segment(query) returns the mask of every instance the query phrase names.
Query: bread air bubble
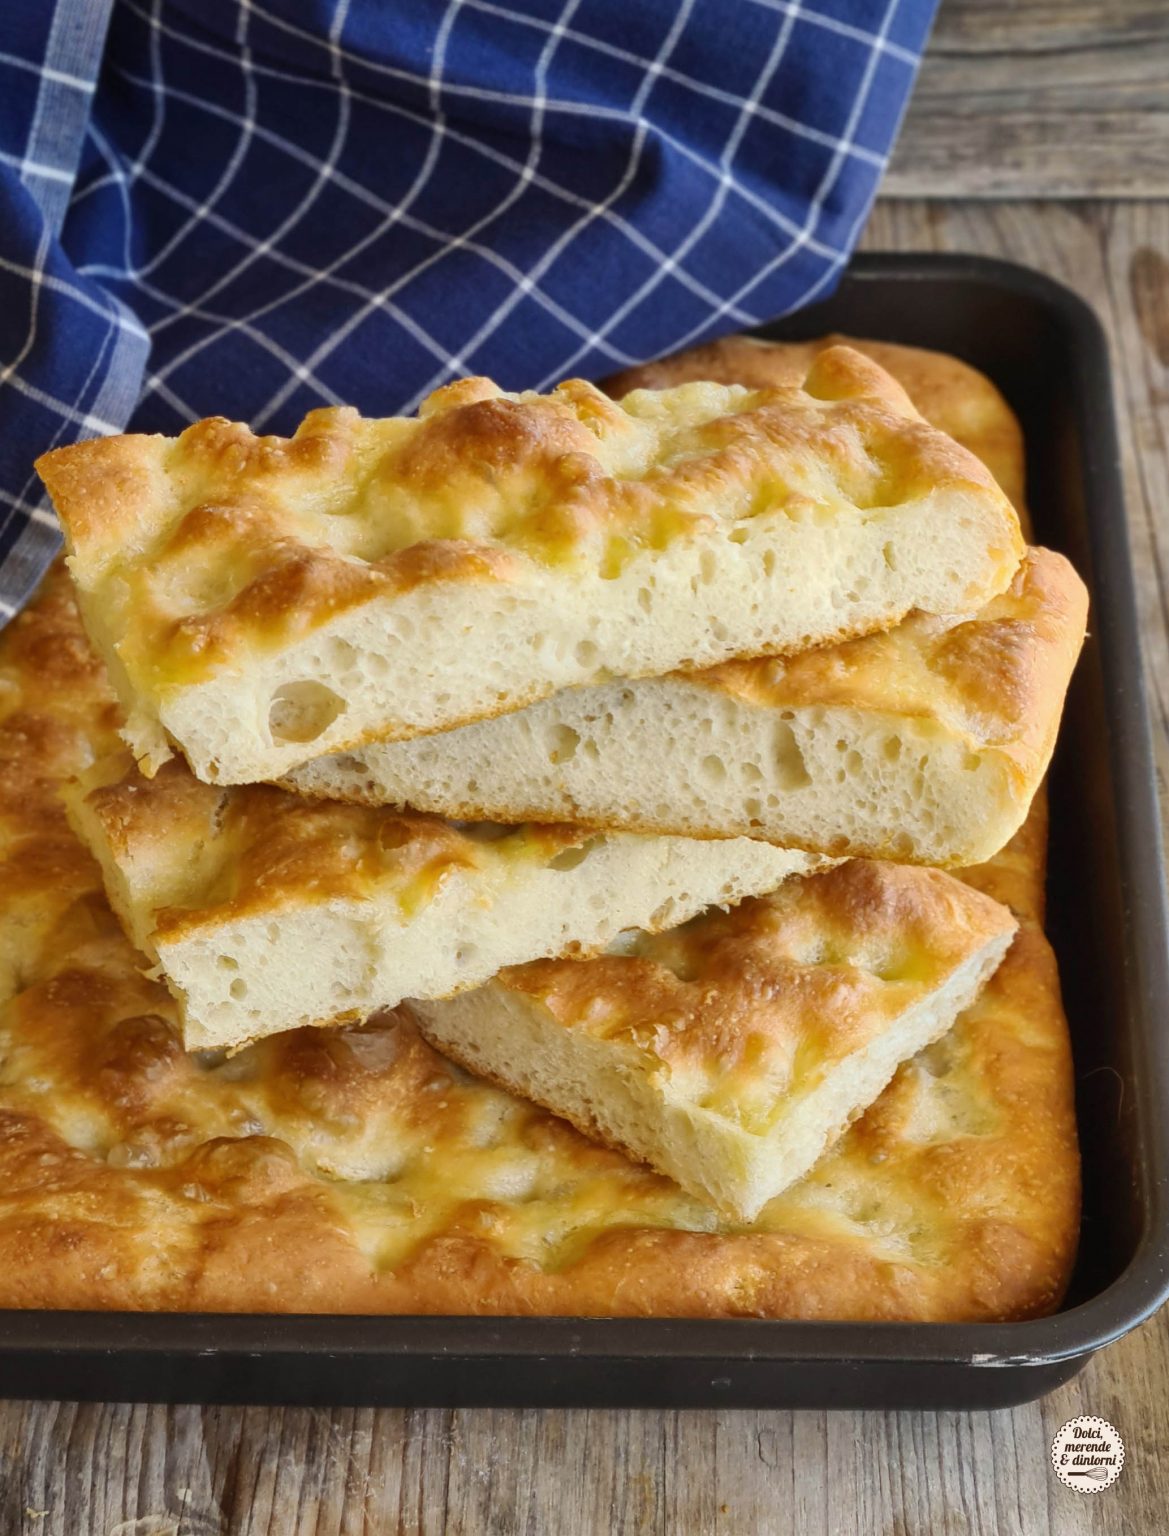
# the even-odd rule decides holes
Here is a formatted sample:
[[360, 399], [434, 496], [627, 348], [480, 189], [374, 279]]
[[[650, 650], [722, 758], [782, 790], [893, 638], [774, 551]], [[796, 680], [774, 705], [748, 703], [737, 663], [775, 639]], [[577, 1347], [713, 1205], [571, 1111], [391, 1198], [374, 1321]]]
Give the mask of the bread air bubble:
[[304, 680], [284, 685], [273, 695], [269, 709], [269, 732], [274, 743], [308, 743], [320, 737], [347, 708], [347, 702], [324, 684], [313, 680]]

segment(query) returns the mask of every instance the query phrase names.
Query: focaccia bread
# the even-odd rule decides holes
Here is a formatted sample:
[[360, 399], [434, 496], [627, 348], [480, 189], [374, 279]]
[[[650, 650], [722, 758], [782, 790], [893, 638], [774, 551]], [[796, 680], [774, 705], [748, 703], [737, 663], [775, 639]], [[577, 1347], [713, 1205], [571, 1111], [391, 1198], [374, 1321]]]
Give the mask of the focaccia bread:
[[1051, 757], [1068, 682], [1085, 634], [1087, 591], [1067, 559], [1048, 550], [1029, 549], [1010, 587], [972, 617], [915, 614], [887, 632], [785, 657], [732, 662], [705, 671], [563, 691], [526, 709], [411, 741], [370, 744], [355, 752], [315, 759], [292, 772], [285, 782], [305, 794], [497, 820], [576, 820], [603, 827], [704, 837], [749, 836], [819, 851], [954, 866], [990, 858], [1019, 828]]
[[[1057, 1307], [1070, 1273], [1078, 1227], [1078, 1175], [1070, 1053], [1054, 958], [1041, 933], [1046, 810], [1042, 793], [1011, 847], [963, 879], [1013, 908], [1022, 926], [1002, 966], [946, 1038], [900, 1069], [887, 1091], [811, 1171], [748, 1224], [722, 1218], [666, 1179], [582, 1137], [564, 1122], [464, 1074], [424, 1044], [404, 1010], [338, 1031], [302, 1030], [266, 1039], [235, 1056], [183, 1052], [172, 997], [140, 974], [141, 961], [105, 912], [106, 932], [61, 943], [42, 957], [35, 982], [4, 1012], [5, 1070], [0, 1079], [0, 1306], [289, 1312], [416, 1312], [904, 1320], [1006, 1320], [1041, 1315]], [[61, 718], [65, 696], [50, 681], [46, 647], [16, 657], [13, 625], [0, 639], [0, 670], [16, 670], [39, 727]], [[29, 773], [28, 811], [49, 814], [54, 773], [44, 763]], [[8, 886], [0, 886], [0, 934], [9, 924]], [[908, 354], [910, 362], [930, 377], [930, 355]]]
[[506, 970], [485, 986], [449, 999], [410, 1003], [426, 1040], [467, 1069], [542, 1105], [596, 1138], [666, 1173], [691, 1194], [742, 1220], [753, 1220], [770, 1200], [802, 1176], [891, 1080], [898, 1066], [941, 1037], [977, 996], [1006, 953], [1018, 926], [1007, 909], [940, 871], [855, 859], [835, 869], [792, 881], [771, 895], [705, 913], [663, 934], [623, 934], [608, 954], [580, 961], [546, 960]]
[[125, 435], [52, 451], [38, 465], [64, 526], [87, 625], [128, 711], [126, 737], [147, 774], [168, 758], [175, 741], [201, 780], [231, 783], [277, 778], [308, 758], [376, 739], [404, 739], [517, 709], [561, 688], [783, 652], [887, 627], [912, 610], [968, 613], [1008, 587], [1023, 550], [1013, 507], [977, 458], [927, 424], [888, 374], [853, 349], [834, 348], [817, 357], [802, 384], [756, 389], [700, 382], [612, 401], [591, 385], [572, 380], [547, 396], [503, 394], [486, 379], [464, 380], [432, 395], [417, 420], [365, 421], [349, 408], [313, 411], [292, 439], [262, 438], [220, 419], [195, 424], [177, 439]]
[[[753, 835], [796, 846], [946, 865], [986, 859], [1017, 830], [1050, 758], [1066, 688], [1084, 633], [1087, 592], [1064, 556], [1032, 548], [1006, 591], [973, 616], [912, 616], [889, 632], [789, 657], [730, 663], [701, 672], [566, 690], [522, 711], [408, 742], [372, 743], [357, 751], [312, 759], [287, 776], [301, 793], [502, 819], [538, 816], [698, 836]], [[639, 388], [669, 389], [696, 377], [760, 388], [796, 385], [825, 349], [840, 342], [869, 356], [897, 376], [924, 417], [984, 460], [1025, 519], [1021, 433], [1011, 410], [985, 375], [944, 354], [849, 338], [777, 345], [748, 337], [731, 337], [614, 377], [605, 386], [617, 397]]]
[[823, 351], [843, 346], [861, 353], [892, 375], [905, 390], [917, 411], [931, 424], [973, 452], [989, 470], [1018, 511], [1026, 534], [1024, 445], [1020, 424], [1000, 391], [987, 376], [955, 356], [920, 348], [836, 334], [803, 342], [773, 342], [751, 335], [732, 335], [610, 376], [601, 386], [616, 400], [640, 389], [663, 390], [698, 379], [759, 389], [798, 385]]
[[121, 718], [103, 666], [93, 653], [80, 629], [72, 586], [62, 565], [55, 565], [34, 604], [13, 619], [4, 632], [0, 661], [0, 903], [0, 1002], [42, 978], [45, 966], [82, 937], [108, 927], [99, 870], [69, 828], [57, 791], [59, 783], [90, 767], [96, 754], [115, 750]]
[[180, 1004], [187, 1047], [237, 1047], [271, 1032], [362, 1017], [407, 997], [443, 996], [480, 984], [505, 966], [544, 956], [598, 951], [626, 927], [668, 927], [713, 904], [738, 902], [819, 865], [818, 857], [746, 839], [718, 841], [594, 833], [578, 826], [463, 824], [357, 806], [310, 802], [271, 786], [212, 787], [197, 781], [180, 758], [165, 764], [153, 779], [145, 779], [124, 750], [95, 764], [66, 794], [72, 825], [101, 864], [110, 901], [135, 945], [158, 965]]

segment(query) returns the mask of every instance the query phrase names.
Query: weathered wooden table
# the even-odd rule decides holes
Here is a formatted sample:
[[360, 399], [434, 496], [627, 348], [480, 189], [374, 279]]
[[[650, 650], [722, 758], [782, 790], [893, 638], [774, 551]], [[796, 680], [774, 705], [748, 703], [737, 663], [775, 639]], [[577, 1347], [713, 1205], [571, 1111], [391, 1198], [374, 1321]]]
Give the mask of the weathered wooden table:
[[[288, 1410], [13, 1403], [0, 1407], [0, 1536], [328, 1536], [383, 1532], [556, 1533], [663, 1532], [863, 1533], [867, 1536], [1077, 1536], [1103, 1532], [1147, 1536], [1169, 1530], [1169, 1312], [1095, 1359], [1081, 1377], [1040, 1404], [994, 1414], [715, 1412]], [[1097, 308], [1111, 335], [1123, 440], [1131, 542], [1138, 580], [1163, 806], [1169, 811], [1169, 5], [1156, 0], [947, 0], [893, 166], [864, 242], [869, 249], [974, 251], [1033, 263], [1078, 290]], [[1114, 1488], [1089, 1497], [1066, 1490], [1049, 1471], [1048, 1450], [1055, 1428], [1078, 1413], [1096, 1413], [1116, 1423], [1127, 1443], [1126, 1468]]]

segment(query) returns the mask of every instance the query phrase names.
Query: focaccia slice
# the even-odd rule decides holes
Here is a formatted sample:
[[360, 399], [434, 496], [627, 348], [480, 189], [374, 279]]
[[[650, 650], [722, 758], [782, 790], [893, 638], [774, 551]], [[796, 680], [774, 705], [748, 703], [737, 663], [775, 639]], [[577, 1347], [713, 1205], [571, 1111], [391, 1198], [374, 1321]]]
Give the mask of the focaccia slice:
[[706, 837], [749, 836], [820, 851], [955, 866], [989, 859], [1019, 828], [1051, 757], [1068, 682], [1084, 638], [1088, 593], [1067, 559], [1049, 550], [1031, 549], [1008, 589], [972, 617], [915, 614], [888, 632], [784, 657], [731, 662], [707, 671], [562, 691], [526, 709], [408, 742], [378, 743], [303, 764], [285, 782], [302, 793], [455, 815], [507, 820], [577, 820], [603, 827]]
[[996, 384], [985, 375], [954, 355], [922, 348], [837, 333], [800, 342], [772, 340], [755, 335], [733, 334], [664, 358], [629, 368], [602, 381], [601, 387], [616, 400], [640, 389], [664, 390], [697, 380], [735, 384], [754, 389], [799, 385], [822, 352], [842, 346], [860, 352], [894, 377], [926, 420], [976, 455], [987, 467], [1018, 511], [1025, 536], [1029, 525], [1025, 501], [1025, 459], [1022, 427]]
[[137, 948], [157, 963], [180, 1004], [187, 1047], [238, 1046], [266, 1034], [304, 1025], [359, 1019], [405, 998], [443, 996], [480, 984], [505, 966], [538, 957], [601, 950], [625, 927], [667, 928], [714, 903], [734, 903], [818, 866], [818, 857], [745, 839], [720, 841], [597, 834], [576, 826], [463, 824], [348, 805], [315, 804], [270, 786], [214, 787], [200, 783], [179, 759], [146, 780], [123, 751], [98, 763], [66, 793], [72, 826], [101, 863], [110, 901]]
[[663, 934], [623, 934], [609, 954], [585, 960], [548, 960], [506, 970], [485, 986], [453, 998], [411, 1004], [425, 1038], [461, 1065], [553, 1111], [585, 1132], [671, 1176], [684, 1190], [743, 1220], [753, 1220], [768, 1202], [803, 1175], [850, 1123], [880, 1095], [900, 1065], [946, 1032], [999, 965], [1018, 927], [1009, 910], [939, 871], [855, 860], [725, 911], [713, 910]]
[[561, 688], [783, 652], [888, 627], [911, 611], [971, 612], [1008, 586], [1023, 551], [1016, 512], [978, 459], [921, 419], [896, 381], [860, 353], [837, 347], [818, 357], [801, 385], [759, 389], [699, 383], [611, 400], [590, 384], [570, 380], [548, 396], [504, 394], [486, 379], [463, 380], [434, 394], [416, 419], [364, 420], [351, 408], [313, 411], [292, 439], [257, 438], [241, 425], [209, 419], [175, 439], [127, 435], [52, 451], [37, 464], [64, 526], [86, 622], [127, 707], [126, 739], [149, 774], [179, 745], [201, 780], [231, 783], [277, 778], [308, 758], [374, 739], [404, 739], [517, 709]]

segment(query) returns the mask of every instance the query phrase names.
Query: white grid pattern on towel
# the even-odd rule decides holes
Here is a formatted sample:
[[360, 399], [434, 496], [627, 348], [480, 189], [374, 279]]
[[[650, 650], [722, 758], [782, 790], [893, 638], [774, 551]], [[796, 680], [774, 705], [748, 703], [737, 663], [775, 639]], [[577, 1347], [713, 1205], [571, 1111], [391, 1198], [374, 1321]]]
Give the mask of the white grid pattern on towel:
[[[739, 79], [703, 78], [704, 55], [689, 33], [723, 25], [722, 0], [637, 7], [638, 28], [614, 30], [591, 0], [448, 0], [401, 23], [429, 29], [426, 49], [379, 49], [350, 24], [362, 0], [336, 0], [303, 13], [283, 0], [239, 0], [232, 27], [218, 30], [183, 0], [91, 0], [81, 29], [62, 0], [34, 52], [0, 47], [0, 75], [36, 92], [26, 144], [0, 143], [0, 177], [15, 174], [42, 217], [41, 233], [17, 252], [0, 242], [0, 286], [11, 316], [28, 315], [0, 370], [0, 389], [41, 413], [37, 447], [122, 429], [133, 413], [185, 423], [204, 413], [203, 377], [242, 358], [257, 381], [244, 413], [257, 428], [286, 429], [289, 412], [345, 398], [348, 348], [373, 323], [415, 349], [412, 376], [395, 409], [413, 410], [432, 389], [499, 356], [517, 330], [535, 323], [549, 338], [524, 384], [543, 389], [572, 371], [600, 373], [644, 360], [652, 318], [676, 304], [684, 318], [665, 338], [671, 348], [775, 314], [778, 276], [790, 277], [788, 308], [822, 294], [847, 260], [884, 164], [894, 129], [868, 117], [873, 85], [904, 106], [931, 0], [860, 0], [735, 0], [739, 21], [755, 12], [760, 45]], [[55, 528], [31, 477], [0, 476], [0, 617], [15, 611], [52, 552]], [[775, 85], [798, 41], [813, 35], [848, 62], [843, 123], [799, 110]], [[89, 348], [67, 384], [35, 366], [47, 304], [88, 328]], [[602, 238], [610, 270], [631, 274], [602, 316], [594, 297], [564, 281], [566, 253], [597, 249]], [[665, 162], [686, 179], [686, 221], [647, 217], [631, 195]], [[567, 173], [564, 144], [611, 130], [617, 145], [600, 191]], [[441, 309], [415, 299], [449, 281], [497, 295], [455, 338]], [[362, 149], [370, 127], [411, 144], [410, 175], [390, 193]], [[738, 219], [761, 253], [726, 278], [703, 246], [726, 218]], [[115, 133], [104, 116], [97, 72], [112, 10], [109, 78], [137, 104], [133, 133]], [[437, 193], [454, 162], [469, 179], [500, 188], [494, 202], [461, 221]], [[758, 145], [746, 154], [748, 137], [763, 131], [775, 162], [807, 156], [809, 195], [777, 198]], [[174, 170], [175, 134], [214, 134], [216, 174], [205, 187]], [[299, 188], [280, 216], [251, 219], [246, 195], [262, 173]], [[594, 99], [561, 60], [565, 52], [621, 73], [621, 85]], [[98, 246], [60, 258], [66, 207], [74, 220], [106, 221]], [[322, 298], [338, 318], [310, 340], [287, 329], [288, 314]], [[484, 26], [505, 29], [507, 69], [475, 74]], [[353, 239], [315, 255], [312, 234], [350, 218]], [[525, 247], [511, 237], [537, 208], [548, 238]], [[302, 134], [283, 104], [295, 96], [317, 131]], [[662, 90], [685, 104], [680, 114], [656, 110]], [[219, 262], [202, 270], [194, 255], [206, 240]], [[147, 206], [157, 232], [144, 248], [139, 235]], [[719, 128], [688, 133], [687, 112]], [[482, 132], [483, 115], [507, 132]]]

